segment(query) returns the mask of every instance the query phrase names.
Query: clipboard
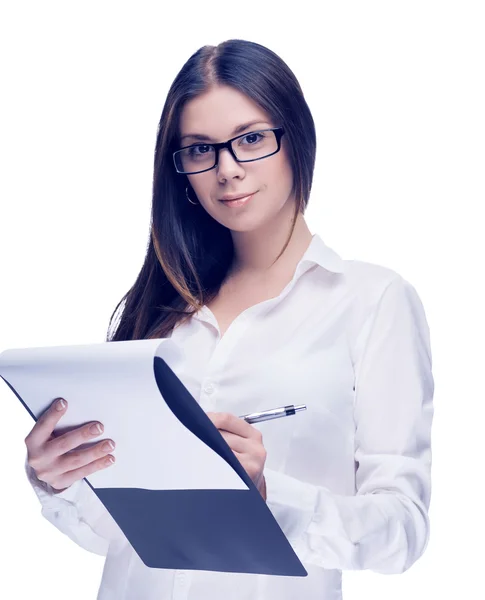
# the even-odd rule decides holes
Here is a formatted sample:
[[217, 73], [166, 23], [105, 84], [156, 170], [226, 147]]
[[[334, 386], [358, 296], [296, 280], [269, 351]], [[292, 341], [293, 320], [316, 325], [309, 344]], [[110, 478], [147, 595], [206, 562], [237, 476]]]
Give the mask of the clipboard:
[[116, 440], [116, 462], [108, 468], [92, 474], [84, 479], [112, 516], [143, 563], [152, 568], [248, 573], [304, 577], [308, 574], [256, 487], [220, 433], [175, 373], [184, 360], [183, 349], [169, 338], [153, 340], [137, 340], [68, 346], [11, 349], [0, 352], [0, 375], [35, 421], [58, 396], [66, 398], [70, 406], [54, 431], [60, 433], [93, 420], [100, 420], [104, 426], [104, 437]]

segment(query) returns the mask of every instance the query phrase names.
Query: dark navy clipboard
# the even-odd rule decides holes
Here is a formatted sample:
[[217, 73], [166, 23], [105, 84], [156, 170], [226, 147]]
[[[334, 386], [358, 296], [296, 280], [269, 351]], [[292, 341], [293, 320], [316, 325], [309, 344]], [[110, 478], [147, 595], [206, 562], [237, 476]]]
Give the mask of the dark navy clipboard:
[[[153, 373], [162, 398], [179, 421], [213, 451], [226, 461], [243, 481], [249, 489], [179, 489], [159, 490], [134, 488], [96, 487], [84, 479], [109, 512], [145, 565], [154, 568], [264, 574], [286, 576], [308, 576], [307, 572], [254, 484], [222, 436], [190, 393], [165, 360], [156, 355], [153, 359]], [[29, 406], [28, 398], [22, 398], [11, 383], [2, 375], [0, 367], [0, 375], [33, 418], [38, 419]]]

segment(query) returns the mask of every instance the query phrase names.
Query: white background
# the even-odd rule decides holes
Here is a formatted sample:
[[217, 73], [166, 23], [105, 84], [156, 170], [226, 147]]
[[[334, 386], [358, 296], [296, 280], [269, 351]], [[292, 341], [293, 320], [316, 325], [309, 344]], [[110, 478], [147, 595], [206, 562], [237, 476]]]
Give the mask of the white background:
[[[318, 149], [313, 191], [306, 217], [312, 233], [316, 232], [344, 258], [371, 261], [394, 269], [415, 285], [425, 307], [431, 331], [435, 385], [431, 538], [424, 556], [405, 574], [388, 576], [367, 572], [344, 572], [344, 600], [383, 600], [484, 597], [482, 540], [485, 534], [482, 467], [484, 320], [484, 236], [483, 232], [485, 111], [483, 2], [415, 1], [298, 2], [285, 8], [280, 3], [252, 2], [48, 2], [4, 2], [0, 15], [1, 88], [0, 135], [0, 249], [1, 273], [0, 348], [103, 342], [111, 313], [141, 269], [148, 235], [153, 156], [156, 129], [168, 88], [185, 61], [201, 46], [239, 37], [264, 44], [282, 56], [299, 79], [317, 125]], [[25, 453], [24, 438], [34, 423], [2, 380], [0, 387], [2, 418], [0, 449], [2, 473], [0, 523], [3, 557], [0, 598], [95, 599], [104, 559], [80, 548], [40, 516], [40, 505], [23, 472]]]

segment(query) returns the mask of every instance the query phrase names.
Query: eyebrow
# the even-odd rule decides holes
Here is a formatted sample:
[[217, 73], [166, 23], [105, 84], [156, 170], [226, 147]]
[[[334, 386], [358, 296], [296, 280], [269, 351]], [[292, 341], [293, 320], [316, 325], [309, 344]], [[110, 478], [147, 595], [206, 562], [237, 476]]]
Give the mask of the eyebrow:
[[[266, 121], [258, 120], [255, 120], [242, 124], [235, 128], [231, 135], [231, 136], [235, 136], [240, 133], [241, 133], [253, 125], [267, 123]], [[193, 138], [197, 140], [205, 140], [213, 142], [216, 141], [209, 136], [202, 134], [186, 134], [180, 138], [180, 142], [186, 138]]]

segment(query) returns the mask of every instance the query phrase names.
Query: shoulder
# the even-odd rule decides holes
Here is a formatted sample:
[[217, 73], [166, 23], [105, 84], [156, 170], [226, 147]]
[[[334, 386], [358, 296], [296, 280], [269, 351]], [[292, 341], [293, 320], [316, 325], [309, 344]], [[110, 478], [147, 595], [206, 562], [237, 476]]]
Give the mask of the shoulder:
[[392, 269], [381, 265], [360, 260], [343, 260], [340, 287], [341, 298], [349, 309], [347, 313], [348, 320], [347, 325], [353, 333], [353, 337], [361, 333], [367, 324], [374, 320], [377, 313], [386, 314], [395, 319], [405, 318], [412, 313], [420, 319], [424, 309], [419, 296], [414, 286], [403, 275]]
[[343, 284], [350, 295], [358, 302], [366, 304], [374, 304], [378, 302], [388, 288], [401, 288], [412, 287], [410, 283], [398, 272], [390, 268], [374, 263], [358, 260], [343, 260]]

